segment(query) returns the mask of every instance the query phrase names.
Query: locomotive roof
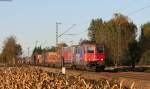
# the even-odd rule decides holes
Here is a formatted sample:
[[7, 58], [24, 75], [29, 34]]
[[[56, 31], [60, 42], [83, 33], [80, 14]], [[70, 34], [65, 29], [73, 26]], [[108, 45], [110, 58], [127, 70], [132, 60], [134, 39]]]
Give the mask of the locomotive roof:
[[90, 43], [83, 43], [85, 44], [80, 44], [80, 46], [92, 45], [95, 46], [105, 46], [102, 44]]

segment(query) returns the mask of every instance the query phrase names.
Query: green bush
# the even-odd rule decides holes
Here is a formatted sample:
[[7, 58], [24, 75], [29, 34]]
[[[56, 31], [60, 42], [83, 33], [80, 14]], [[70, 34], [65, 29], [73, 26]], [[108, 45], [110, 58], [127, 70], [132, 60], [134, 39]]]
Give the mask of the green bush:
[[140, 61], [139, 64], [144, 65], [150, 65], [150, 50], [145, 52], [144, 52]]
[[106, 57], [105, 61], [105, 65], [108, 66], [113, 66], [114, 65], [113, 61], [113, 57], [110, 55]]

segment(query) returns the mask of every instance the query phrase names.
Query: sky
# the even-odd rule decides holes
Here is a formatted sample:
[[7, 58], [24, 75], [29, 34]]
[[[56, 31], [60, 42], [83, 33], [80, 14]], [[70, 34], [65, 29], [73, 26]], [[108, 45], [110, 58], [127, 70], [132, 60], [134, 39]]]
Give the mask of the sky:
[[123, 15], [127, 15], [131, 21], [132, 21], [139, 27], [143, 24], [149, 21], [150, 21], [150, 8], [146, 8], [142, 10], [139, 12], [132, 14], [131, 13], [140, 9], [144, 7], [150, 6], [150, 0], [16, 0], [8, 1], [0, 0], [0, 50], [2, 50], [4, 40], [11, 35], [12, 35], [16, 36], [17, 40], [17, 42], [21, 44], [23, 48], [24, 55], [27, 55], [28, 50], [26, 49], [30, 48], [29, 52], [32, 53], [32, 50], [36, 45], [37, 42], [37, 46], [42, 45], [42, 47], [50, 46], [55, 45], [56, 26], [56, 22], [60, 22], [62, 24], [58, 26], [59, 28], [59, 34], [63, 33], [66, 29], [70, 28], [73, 24], [76, 24], [70, 31], [65, 34], [79, 34], [77, 35], [68, 36], [70, 35], [64, 35], [59, 38], [59, 42], [65, 42], [69, 44], [77, 44], [81, 38], [83, 39], [87, 39], [87, 30], [90, 23], [91, 19], [97, 18], [101, 18], [106, 21], [111, 19], [112, 18], [114, 13], [122, 13]]

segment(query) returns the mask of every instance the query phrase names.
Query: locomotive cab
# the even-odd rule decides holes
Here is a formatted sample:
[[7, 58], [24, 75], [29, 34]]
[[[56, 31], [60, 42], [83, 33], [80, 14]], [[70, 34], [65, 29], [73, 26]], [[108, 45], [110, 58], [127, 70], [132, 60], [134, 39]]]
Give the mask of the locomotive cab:
[[86, 51], [84, 57], [85, 61], [87, 61], [87, 68], [88, 66], [91, 70], [91, 68], [95, 68], [96, 71], [104, 70], [105, 66], [104, 67], [105, 57], [105, 51], [104, 46], [90, 45], [85, 48]]
[[96, 60], [97, 58], [99, 62], [104, 62], [105, 58], [105, 48], [103, 47], [96, 47]]

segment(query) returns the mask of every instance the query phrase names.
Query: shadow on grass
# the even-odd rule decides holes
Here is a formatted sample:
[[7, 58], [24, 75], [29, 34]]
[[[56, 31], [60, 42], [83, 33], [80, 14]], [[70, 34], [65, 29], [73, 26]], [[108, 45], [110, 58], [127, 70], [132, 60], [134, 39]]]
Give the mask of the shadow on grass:
[[105, 70], [105, 72], [141, 72], [150, 73], [150, 67], [134, 67], [136, 68], [128, 67], [123, 67], [121, 68], [115, 68], [111, 70]]

